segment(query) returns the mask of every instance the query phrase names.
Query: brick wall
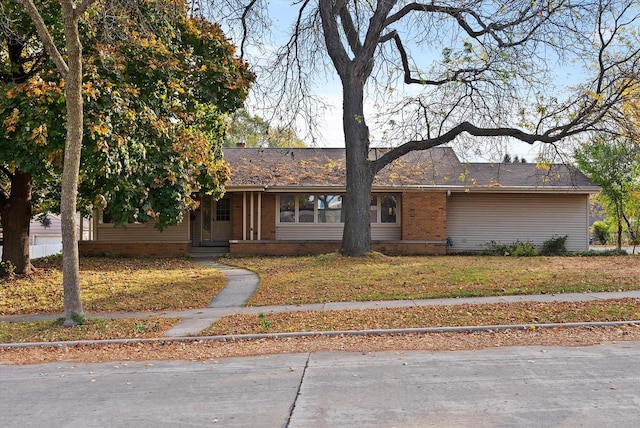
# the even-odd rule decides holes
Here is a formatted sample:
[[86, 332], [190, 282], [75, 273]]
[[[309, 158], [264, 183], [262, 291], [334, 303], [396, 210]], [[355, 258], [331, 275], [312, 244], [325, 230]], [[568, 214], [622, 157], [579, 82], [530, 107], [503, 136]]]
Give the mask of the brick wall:
[[261, 238], [264, 240], [274, 240], [276, 236], [276, 194], [272, 193], [264, 193], [262, 196], [261, 227], [262, 227], [261, 234]]
[[[297, 255], [324, 254], [338, 251], [341, 247], [341, 241], [316, 241], [312, 242], [308, 241], [240, 241], [230, 243], [230, 255], [235, 256], [264, 255], [286, 256]], [[446, 243], [418, 242], [409, 242], [395, 241], [393, 242], [372, 242], [372, 250], [390, 255], [423, 255], [446, 254]]]
[[401, 239], [407, 241], [418, 240], [429, 241], [446, 240], [446, 192], [404, 192], [402, 196], [402, 204]]
[[180, 256], [189, 254], [189, 243], [160, 243], [156, 242], [150, 243], [121, 243], [94, 241], [79, 241], [79, 253], [84, 256], [120, 255], [129, 256]]
[[243, 200], [242, 193], [238, 192], [239, 193], [233, 193], [230, 195], [231, 199], [231, 205], [232, 213], [231, 211], [232, 227], [232, 239], [237, 240], [243, 240], [243, 227], [242, 223], [243, 217], [243, 211], [242, 204]]
[[275, 241], [241, 241], [230, 243], [230, 255], [235, 256], [260, 255], [271, 255], [280, 256], [299, 255], [322, 254], [330, 253], [339, 250], [341, 246], [341, 242], [335, 241]]
[[[246, 192], [246, 238], [250, 239], [251, 227], [250, 221], [251, 219], [251, 197], [254, 197], [254, 222], [253, 226], [254, 234], [254, 239], [257, 239], [258, 229], [258, 222], [261, 221], [261, 239], [266, 240], [270, 240], [275, 239], [275, 225], [276, 195], [271, 193], [263, 193], [261, 196], [261, 209], [260, 218], [258, 218], [258, 198], [257, 193]], [[232, 240], [243, 240], [243, 192], [231, 193], [232, 221]]]

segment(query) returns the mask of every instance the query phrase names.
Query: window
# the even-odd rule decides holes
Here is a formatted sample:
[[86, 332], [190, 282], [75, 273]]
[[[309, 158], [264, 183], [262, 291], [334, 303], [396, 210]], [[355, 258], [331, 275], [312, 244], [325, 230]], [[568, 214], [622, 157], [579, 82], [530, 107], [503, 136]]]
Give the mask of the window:
[[[112, 215], [108, 212], [102, 211], [104, 210], [99, 210], [98, 215], [98, 224], [116, 224], [116, 222]], [[140, 225], [144, 226], [144, 224], [137, 221], [138, 220], [132, 219], [134, 220], [130, 220], [125, 224], [128, 226], [136, 225]]]
[[318, 195], [318, 223], [339, 223], [344, 222], [344, 212], [342, 208], [343, 196], [337, 195]]
[[371, 223], [396, 224], [397, 222], [397, 197], [393, 195], [379, 195], [371, 197], [370, 208], [370, 219]]
[[102, 210], [100, 210], [98, 216], [98, 223], [101, 224], [108, 224], [113, 223], [113, 219], [110, 213], [108, 213]]
[[[305, 194], [297, 195], [288, 194], [279, 196], [279, 223], [318, 224], [335, 224], [344, 223], [344, 195], [330, 194]], [[370, 223], [395, 224], [399, 223], [397, 215], [399, 196], [388, 194], [381, 194], [370, 197]]]
[[381, 208], [380, 212], [381, 214], [380, 223], [396, 223], [396, 197], [388, 195], [384, 195], [380, 197], [381, 201], [380, 204]]
[[280, 198], [280, 223], [290, 223], [295, 222], [295, 197], [292, 195], [281, 195]]
[[377, 196], [373, 196], [371, 197], [370, 208], [370, 222], [373, 223], [377, 223], [378, 221], [378, 210], [379, 212], [378, 205], [378, 198]]
[[314, 223], [314, 218], [315, 196], [313, 195], [300, 195], [298, 198], [298, 223]]
[[215, 221], [230, 221], [231, 213], [231, 207], [230, 198], [222, 198], [216, 202]]
[[309, 194], [304, 194], [300, 195], [279, 195], [279, 223], [298, 223], [303, 224], [326, 223], [339, 223], [344, 221], [343, 204], [343, 196], [339, 195]]

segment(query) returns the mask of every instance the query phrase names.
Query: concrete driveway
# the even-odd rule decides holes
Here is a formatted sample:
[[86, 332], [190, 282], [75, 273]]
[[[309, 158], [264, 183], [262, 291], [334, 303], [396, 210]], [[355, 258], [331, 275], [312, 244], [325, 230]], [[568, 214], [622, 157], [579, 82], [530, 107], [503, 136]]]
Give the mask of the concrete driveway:
[[357, 427], [637, 427], [640, 420], [640, 342], [626, 342], [583, 348], [563, 348], [519, 347], [490, 349], [481, 351], [350, 353], [339, 352], [266, 356], [201, 362], [180, 361], [80, 364], [67, 363], [25, 366], [0, 366], [0, 427], [11, 427]]

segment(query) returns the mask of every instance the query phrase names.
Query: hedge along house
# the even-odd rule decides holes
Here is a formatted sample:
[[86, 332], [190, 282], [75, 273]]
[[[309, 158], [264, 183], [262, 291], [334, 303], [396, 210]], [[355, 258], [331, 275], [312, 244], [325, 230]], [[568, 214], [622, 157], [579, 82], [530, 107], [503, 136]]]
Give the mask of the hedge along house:
[[[510, 243], [517, 241], [532, 242], [539, 246], [551, 237], [567, 235], [567, 250], [574, 251], [588, 249], [589, 195], [600, 190], [575, 168], [563, 165], [538, 166], [534, 164], [461, 163], [451, 148], [437, 147], [429, 150], [409, 153], [383, 169], [373, 181], [369, 218], [373, 250], [389, 254], [439, 254], [485, 250], [489, 242]], [[328, 253], [340, 249], [343, 230], [345, 187], [345, 149], [329, 148], [280, 149], [258, 148], [226, 148], [223, 153], [231, 169], [231, 177], [224, 197], [218, 201], [200, 194], [200, 207], [181, 223], [162, 232], [153, 229], [153, 223], [128, 225], [124, 228], [100, 221], [100, 213], [94, 216], [94, 241], [82, 241], [79, 248], [83, 254], [115, 253], [132, 254], [184, 254], [196, 247], [221, 247], [232, 255], [286, 255]], [[381, 153], [385, 149], [372, 149], [371, 157]]]

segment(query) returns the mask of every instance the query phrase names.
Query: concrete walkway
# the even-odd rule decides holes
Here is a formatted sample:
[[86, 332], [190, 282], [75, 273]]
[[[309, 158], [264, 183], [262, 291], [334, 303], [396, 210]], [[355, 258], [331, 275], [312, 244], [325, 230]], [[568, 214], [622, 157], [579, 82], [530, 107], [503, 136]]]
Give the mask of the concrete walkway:
[[[248, 270], [220, 264], [214, 261], [202, 259], [194, 259], [194, 262], [207, 267], [216, 269], [220, 271], [226, 276], [227, 284], [220, 293], [217, 294], [209, 304], [207, 309], [214, 309], [219, 311], [208, 311], [206, 310], [198, 311], [190, 316], [182, 317], [181, 321], [170, 329], [164, 334], [168, 337], [180, 337], [195, 334], [208, 327], [214, 322], [222, 316], [232, 313], [239, 308], [243, 307], [256, 290], [259, 284], [259, 277], [253, 272]], [[206, 314], [210, 316], [201, 316]]]
[[[210, 303], [207, 308], [183, 311], [111, 313], [93, 313], [86, 316], [97, 318], [139, 318], [155, 316], [181, 319], [181, 321], [166, 332], [164, 336], [174, 338], [195, 335], [224, 316], [235, 314], [263, 314], [303, 311], [317, 311], [413, 307], [439, 306], [469, 304], [482, 304], [528, 302], [576, 302], [626, 298], [640, 298], [640, 290], [612, 292], [550, 294], [457, 298], [428, 299], [354, 302], [334, 302], [296, 305], [263, 306], [247, 307], [243, 306], [254, 293], [259, 283], [259, 277], [251, 271], [219, 264], [212, 260], [202, 258], [193, 261], [202, 265], [220, 270], [226, 276], [227, 285]], [[60, 317], [59, 313], [58, 314], [32, 315], [0, 316], [0, 322], [13, 321], [27, 321], [54, 320]]]

